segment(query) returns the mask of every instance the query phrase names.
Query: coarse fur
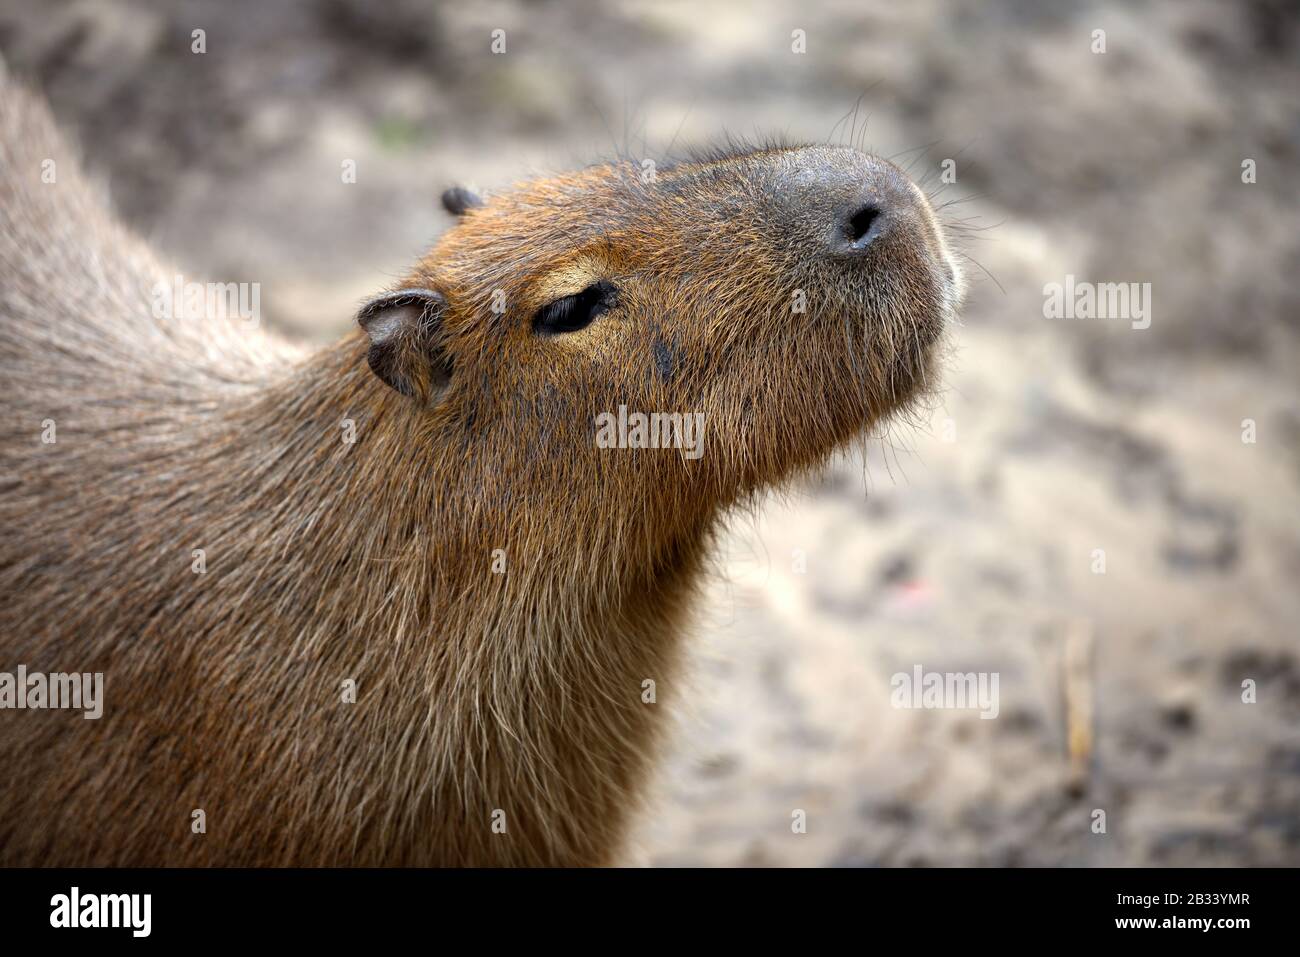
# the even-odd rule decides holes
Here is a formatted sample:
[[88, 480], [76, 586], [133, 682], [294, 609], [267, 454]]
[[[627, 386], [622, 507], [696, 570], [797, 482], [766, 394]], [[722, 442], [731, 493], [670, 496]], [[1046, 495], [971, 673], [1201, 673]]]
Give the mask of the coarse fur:
[[[176, 273], [113, 219], [33, 95], [0, 80], [0, 671], [104, 672], [106, 704], [100, 721], [66, 711], [0, 710], [0, 864], [13, 865], [586, 865], [616, 863], [679, 683], [682, 637], [720, 519], [765, 489], [786, 484], [909, 403], [933, 374], [934, 348], [960, 297], [961, 281], [927, 201], [893, 166], [846, 147], [774, 147], [693, 158], [647, 179], [639, 166], [619, 161], [528, 183], [485, 200], [456, 196], [457, 222], [396, 288], [436, 291], [440, 306], [398, 356], [407, 395], [381, 380], [365, 330], [311, 354], [238, 322], [156, 318], [150, 290]], [[596, 416], [619, 408], [705, 413], [705, 453], [696, 461], [673, 449], [598, 449]], [[832, 211], [865, 183], [888, 208], [889, 230], [857, 259], [822, 255]], [[539, 337], [532, 319], [545, 304], [602, 281], [618, 289], [610, 310], [582, 330]], [[446, 365], [447, 384], [434, 382], [431, 356]], [[43, 160], [54, 160], [55, 182], [42, 182]], [[655, 682], [656, 703], [643, 701], [644, 681]]]

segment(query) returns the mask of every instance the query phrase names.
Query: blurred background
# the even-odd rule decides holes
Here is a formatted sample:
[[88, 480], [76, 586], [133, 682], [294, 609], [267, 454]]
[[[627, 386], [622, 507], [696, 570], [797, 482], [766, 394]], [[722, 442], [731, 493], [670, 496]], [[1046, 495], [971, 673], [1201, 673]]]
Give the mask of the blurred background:
[[[700, 623], [690, 702], [636, 840], [637, 860], [670, 865], [1300, 865], [1300, 215], [1300, 6], [1287, 0], [1230, 3], [972, 2], [492, 2], [185, 0], [179, 2], [0, 0], [0, 48], [9, 69], [43, 90], [125, 218], [189, 276], [261, 283], [265, 321], [294, 337], [323, 342], [349, 329], [357, 302], [403, 272], [448, 223], [436, 197], [454, 182], [491, 188], [622, 154], [653, 159], [730, 134], [860, 142], [923, 178], [958, 234], [972, 285], [942, 394], [926, 428], [898, 429], [794, 496], [734, 520]], [[920, 665], [927, 671], [997, 672], [1000, 714], [891, 708], [890, 677]], [[1044, 286], [1070, 275], [1081, 281], [1151, 283], [1151, 322], [1044, 319]], [[357, 183], [341, 183], [342, 160], [356, 160]], [[191, 53], [193, 29], [205, 30], [206, 53]], [[792, 833], [793, 811], [806, 811], [807, 833]], [[505, 30], [505, 53], [490, 52], [496, 29]], [[1257, 701], [1242, 702], [1244, 680], [1255, 681]]]

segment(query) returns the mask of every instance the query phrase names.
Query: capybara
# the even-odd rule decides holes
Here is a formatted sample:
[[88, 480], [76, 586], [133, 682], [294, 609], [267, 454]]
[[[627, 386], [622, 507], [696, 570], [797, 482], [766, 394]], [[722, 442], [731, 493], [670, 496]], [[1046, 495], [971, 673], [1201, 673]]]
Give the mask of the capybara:
[[165, 305], [177, 273], [113, 218], [35, 96], [5, 80], [0, 104], [0, 672], [103, 674], [102, 717], [48, 707], [0, 708], [0, 862], [9, 865], [595, 865], [616, 863], [682, 680], [682, 649], [715, 536], [727, 514], [802, 476], [908, 407], [934, 383], [944, 331], [961, 299], [962, 278], [927, 197], [895, 165], [845, 146], [732, 146], [658, 168], [622, 158], [479, 197], [462, 189], [444, 195], [455, 222], [400, 282], [360, 305], [356, 329], [333, 345], [309, 352], [238, 316]]

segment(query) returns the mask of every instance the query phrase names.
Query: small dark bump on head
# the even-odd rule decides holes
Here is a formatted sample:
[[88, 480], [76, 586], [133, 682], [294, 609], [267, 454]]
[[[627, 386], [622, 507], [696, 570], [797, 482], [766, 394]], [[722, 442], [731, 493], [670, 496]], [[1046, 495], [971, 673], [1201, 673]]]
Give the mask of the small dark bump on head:
[[456, 186], [443, 191], [441, 198], [441, 202], [446, 211], [457, 216], [463, 215], [468, 209], [481, 207], [484, 203], [483, 199], [472, 191], [460, 186]]

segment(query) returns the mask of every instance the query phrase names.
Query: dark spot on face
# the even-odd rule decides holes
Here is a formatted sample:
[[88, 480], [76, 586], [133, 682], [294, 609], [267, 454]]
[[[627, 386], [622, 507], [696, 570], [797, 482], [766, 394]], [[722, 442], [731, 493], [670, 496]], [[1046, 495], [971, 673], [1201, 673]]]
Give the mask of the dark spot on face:
[[675, 372], [676, 360], [674, 348], [661, 338], [656, 338], [653, 345], [653, 352], [655, 367], [660, 381], [666, 384], [670, 382]]

